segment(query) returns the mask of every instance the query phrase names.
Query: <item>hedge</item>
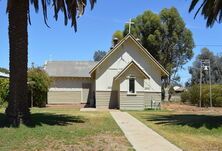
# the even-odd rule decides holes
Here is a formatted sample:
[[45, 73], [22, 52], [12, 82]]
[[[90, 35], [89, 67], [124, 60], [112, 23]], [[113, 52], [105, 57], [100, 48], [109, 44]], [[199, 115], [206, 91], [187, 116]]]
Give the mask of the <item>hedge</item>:
[[4, 78], [0, 78], [0, 107], [6, 107], [8, 101], [9, 91], [9, 80]]
[[[200, 97], [200, 87], [199, 85], [195, 85], [191, 87], [186, 91], [181, 94], [181, 101], [183, 102], [190, 103], [194, 105], [199, 105]], [[213, 85], [211, 86], [212, 94], [212, 103], [214, 107], [222, 107], [222, 85]], [[202, 106], [206, 107], [210, 106], [210, 86], [208, 85], [202, 85], [202, 91], [201, 100]]]
[[[31, 96], [32, 98], [33, 96], [33, 105], [37, 107], [44, 107], [46, 106], [47, 98], [47, 94], [50, 84], [51, 84], [51, 80], [47, 73], [39, 68], [33, 68], [28, 71], [28, 77], [29, 89], [29, 93], [30, 103], [31, 101]], [[31, 91], [32, 93], [32, 97], [31, 95]]]

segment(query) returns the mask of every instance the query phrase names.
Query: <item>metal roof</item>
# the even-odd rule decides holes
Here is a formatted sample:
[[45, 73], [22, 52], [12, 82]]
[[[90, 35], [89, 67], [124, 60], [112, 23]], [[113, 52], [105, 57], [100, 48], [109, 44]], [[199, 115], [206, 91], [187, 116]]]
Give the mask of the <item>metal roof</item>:
[[7, 78], [9, 78], [9, 74], [8, 74], [1, 72], [0, 73], [0, 77]]
[[51, 77], [91, 77], [89, 73], [92, 68], [97, 64], [97, 62], [89, 61], [48, 61], [45, 66], [45, 70], [49, 75]]

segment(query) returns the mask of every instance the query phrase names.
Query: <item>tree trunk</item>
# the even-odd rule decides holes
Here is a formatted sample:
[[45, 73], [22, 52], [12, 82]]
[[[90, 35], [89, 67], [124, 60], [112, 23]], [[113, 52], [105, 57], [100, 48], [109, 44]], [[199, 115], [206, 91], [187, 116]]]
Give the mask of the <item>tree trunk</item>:
[[6, 112], [7, 118], [11, 125], [14, 126], [19, 126], [21, 120], [25, 123], [29, 121], [30, 113], [30, 111], [28, 105], [28, 97], [27, 78], [27, 74], [28, 52], [28, 33], [27, 29], [28, 25], [27, 21], [28, 21], [27, 15], [29, 4], [28, 0], [9, 0], [8, 14], [9, 24], [9, 31], [10, 63], [10, 72], [9, 101], [8, 108], [7, 106]]

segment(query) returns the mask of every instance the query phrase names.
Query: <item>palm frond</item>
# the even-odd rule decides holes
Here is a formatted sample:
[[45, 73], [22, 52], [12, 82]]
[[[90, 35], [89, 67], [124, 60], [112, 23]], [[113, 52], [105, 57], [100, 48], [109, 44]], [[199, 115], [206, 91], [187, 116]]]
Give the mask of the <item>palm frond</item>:
[[[28, 3], [29, 1], [29, 5], [32, 5], [34, 6], [35, 12], [38, 12], [40, 7], [39, 7], [41, 2], [44, 21], [47, 26], [49, 27], [47, 23], [48, 17], [48, 7], [53, 7], [54, 12], [54, 16], [55, 20], [58, 20], [58, 15], [61, 11], [64, 17], [64, 24], [67, 25], [69, 20], [71, 21], [71, 27], [74, 27], [75, 31], [77, 31], [77, 24], [76, 19], [84, 14], [85, 8], [87, 4], [87, 0], [27, 0]], [[14, 0], [8, 0], [7, 9], [7, 13], [10, 9], [14, 9], [13, 8], [12, 4]], [[96, 2], [96, 0], [88, 0], [90, 1], [91, 9], [93, 9]], [[29, 6], [27, 11], [28, 19], [29, 17], [29, 22], [31, 25], [30, 14], [30, 6]]]
[[[197, 10], [194, 17], [195, 19], [197, 15], [200, 11], [201, 9], [201, 15], [205, 16], [204, 17], [207, 21], [206, 25], [208, 26], [206, 27], [212, 27], [214, 25], [215, 21], [219, 21], [221, 24], [222, 20], [222, 0], [203, 0], [200, 6]], [[200, 0], [192, 0], [189, 10], [189, 12], [193, 11], [196, 6], [197, 6], [198, 2], [200, 2]]]

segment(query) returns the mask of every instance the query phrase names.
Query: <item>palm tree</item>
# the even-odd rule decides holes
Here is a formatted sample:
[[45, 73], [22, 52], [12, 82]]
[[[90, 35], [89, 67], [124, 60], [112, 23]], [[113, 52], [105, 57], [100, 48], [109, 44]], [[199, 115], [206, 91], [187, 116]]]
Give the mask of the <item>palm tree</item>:
[[[84, 12], [87, 0], [7, 0], [7, 8], [9, 24], [8, 29], [9, 33], [10, 63], [10, 82], [9, 103], [6, 112], [7, 119], [11, 126], [19, 126], [20, 122], [21, 121], [26, 124], [30, 121], [30, 111], [28, 106], [27, 85], [27, 73], [28, 51], [28, 29], [27, 31], [28, 24], [28, 20], [30, 23], [30, 6], [33, 5], [37, 13], [39, 9], [40, 1], [42, 6], [43, 12], [44, 20], [47, 26], [47, 6], [53, 6], [54, 10], [54, 16], [57, 21], [58, 17], [58, 13], [61, 11], [64, 16], [64, 22], [66, 26], [69, 20], [71, 20], [71, 24], [76, 32], [77, 28], [76, 17], [82, 15]], [[94, 4], [97, 0], [90, 0], [91, 8], [93, 8]]]
[[[222, 0], [202, 0], [202, 1], [198, 9], [197, 10], [194, 18], [196, 18], [197, 15], [200, 11], [202, 9], [201, 13], [207, 21], [207, 27], [212, 27], [214, 25], [215, 21], [218, 21], [220, 24], [222, 21]], [[190, 13], [195, 7], [196, 7], [200, 0], [192, 0], [189, 10]]]

